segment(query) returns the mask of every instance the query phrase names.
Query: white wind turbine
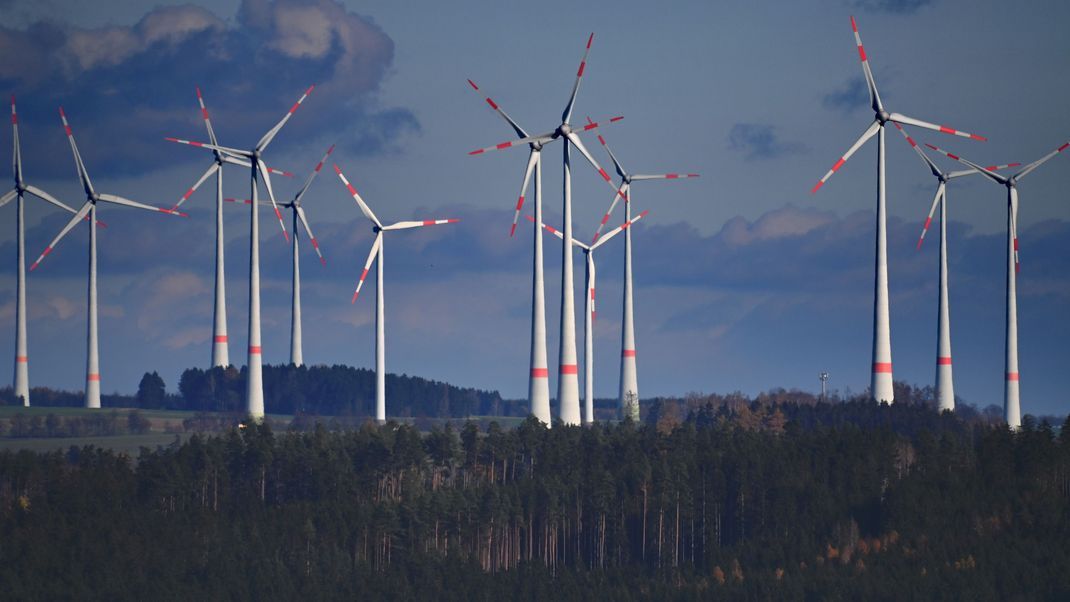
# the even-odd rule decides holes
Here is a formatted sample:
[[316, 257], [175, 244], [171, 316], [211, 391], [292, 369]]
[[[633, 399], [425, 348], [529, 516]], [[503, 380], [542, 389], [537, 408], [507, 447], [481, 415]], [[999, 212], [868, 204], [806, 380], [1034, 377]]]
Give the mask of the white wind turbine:
[[315, 87], [311, 85], [300, 97], [278, 123], [265, 133], [251, 150], [241, 150], [217, 145], [172, 138], [166, 139], [173, 142], [200, 147], [247, 159], [250, 164], [251, 183], [250, 244], [250, 270], [246, 396], [246, 414], [257, 422], [265, 416], [263, 392], [260, 305], [258, 198], [258, 174], [263, 177], [263, 181], [285, 237], [285, 226], [274, 197], [270, 179], [270, 171], [261, 157], [263, 152]]
[[889, 122], [911, 125], [958, 136], [984, 141], [983, 137], [887, 111], [881, 101], [856, 24], [855, 19], [851, 16], [851, 24], [869, 93], [871, 107], [875, 114], [874, 120], [866, 130], [810, 191], [814, 194], [852, 155], [874, 135], [878, 135], [877, 208], [875, 273], [874, 314], [871, 391], [875, 401], [894, 401], [890, 332], [886, 228], [885, 125]]
[[[579, 424], [581, 420], [580, 411], [575, 327], [574, 282], [571, 244], [562, 244], [562, 283], [558, 396], [561, 420], [566, 424]], [[521, 145], [535, 145], [540, 147], [559, 138], [564, 138], [567, 142], [563, 144], [564, 183], [563, 188], [563, 229], [565, 240], [572, 240], [571, 181], [570, 149], [573, 145], [591, 164], [607, 184], [614, 188], [609, 176], [584, 146], [576, 131], [587, 131], [598, 127], [600, 123], [590, 123], [576, 130], [569, 123], [593, 39], [593, 32], [588, 40], [568, 102], [562, 115], [561, 123], [551, 132], [517, 139], [470, 152], [474, 155]], [[530, 158], [521, 194], [522, 198], [532, 171], [537, 162]], [[609, 122], [619, 121], [623, 117], [613, 117]]]
[[[537, 235], [534, 237], [532, 297], [531, 345], [529, 368], [529, 402], [530, 414], [549, 426], [551, 420], [546, 336], [544, 270], [542, 237]], [[512, 226], [510, 232], [511, 238], [515, 233], [518, 219], [532, 174], [534, 171], [534, 209], [536, 224], [542, 221], [542, 169], [541, 160], [542, 142], [529, 143], [530, 152]], [[528, 133], [506, 114], [490, 96], [485, 96], [485, 102], [494, 110], [511, 126], [520, 139], [528, 138]], [[469, 78], [468, 83], [477, 93], [481, 93], [479, 87]]]
[[337, 165], [333, 165], [334, 169], [365, 217], [371, 222], [376, 235], [351, 301], [355, 303], [373, 261], [377, 263], [376, 332], [375, 358], [376, 364], [376, 419], [380, 424], [386, 421], [385, 404], [385, 316], [384, 293], [384, 232], [460, 222], [460, 219], [447, 219], [412, 221], [402, 221], [386, 226], [381, 223]]
[[62, 107], [58, 110], [70, 144], [79, 177], [86, 195], [86, 201], [82, 206], [31, 266], [31, 271], [35, 269], [45, 257], [52, 252], [61, 239], [79, 223], [88, 217], [90, 224], [88, 308], [87, 365], [85, 400], [85, 408], [101, 408], [98, 331], [97, 276], [97, 243], [96, 226], [98, 222], [96, 216], [98, 203], [102, 202], [177, 215], [186, 216], [176, 210], [161, 208], [141, 203], [115, 195], [96, 192], [79, 152], [72, 132]]
[[[226, 311], [224, 255], [225, 241], [223, 227], [223, 165], [230, 164], [250, 168], [250, 162], [213, 148], [213, 161], [200, 178], [183, 194], [172, 208], [177, 211], [211, 175], [216, 174], [216, 203], [215, 272], [212, 351], [211, 366], [216, 367], [230, 366]], [[211, 145], [219, 145], [200, 88], [196, 86], [196, 93], [202, 116]], [[293, 174], [268, 167], [269, 172], [289, 177]]]
[[11, 97], [11, 118], [13, 134], [13, 167], [14, 187], [0, 198], [0, 208], [16, 198], [17, 272], [16, 295], [16, 336], [13, 391], [16, 398], [21, 398], [24, 406], [30, 406], [28, 367], [28, 354], [26, 316], [25, 247], [24, 216], [24, 198], [27, 193], [72, 213], [76, 211], [45, 191], [24, 181], [23, 176], [17, 114], [14, 95]]
[[1005, 379], [1005, 420], [1010, 428], [1017, 429], [1021, 426], [1021, 411], [1019, 385], [1017, 321], [1016, 274], [1018, 270], [1018, 250], [1017, 221], [1018, 199], [1017, 184], [1021, 179], [1058, 154], [1070, 147], [1070, 140], [1053, 151], [1026, 166], [1012, 176], [1002, 176], [986, 168], [929, 144], [927, 146], [980, 172], [994, 182], [1007, 188], [1007, 255], [1006, 300]]
[[[590, 424], [594, 422], [593, 353], [593, 323], [596, 316], [596, 265], [593, 252], [622, 231], [627, 229], [646, 215], [649, 211], [644, 211], [636, 217], [627, 221], [589, 245], [573, 239], [572, 244], [582, 249], [586, 257], [585, 284], [586, 282], [584, 339], [585, 347], [584, 359], [585, 373], [585, 393], [584, 424]], [[547, 225], [543, 224], [545, 230], [564, 240], [562, 232]], [[526, 216], [529, 221], [535, 222], [533, 216]]]
[[[951, 347], [946, 228], [947, 218], [946, 204], [947, 200], [946, 187], [950, 180], [979, 173], [972, 169], [950, 172], [946, 172], [937, 167], [901, 125], [895, 123], [896, 127], [930, 170], [939, 183], [926, 220], [917, 245], [919, 250], [931, 224], [938, 203], [940, 207], [939, 295], [938, 322], [938, 334], [936, 378], [936, 394], [939, 411], [955, 409]], [[986, 168], [993, 171], [1021, 165], [1018, 162], [1003, 165]]]
[[[631, 231], [627, 230], [625, 238], [624, 288], [623, 300], [621, 362], [619, 396], [619, 414], [622, 419], [627, 418], [638, 421], [640, 417], [639, 398], [637, 379], [637, 361], [634, 322], [632, 251], [632, 242]], [[626, 223], [631, 221], [631, 186], [633, 182], [647, 180], [670, 180], [696, 178], [700, 175], [692, 173], [684, 174], [673, 173], [653, 175], [630, 174], [624, 169], [600, 133], [597, 138], [609, 155], [621, 180], [620, 195], [615, 194], [610, 206], [597, 228], [593, 241], [596, 242], [621, 197], [625, 199]]]

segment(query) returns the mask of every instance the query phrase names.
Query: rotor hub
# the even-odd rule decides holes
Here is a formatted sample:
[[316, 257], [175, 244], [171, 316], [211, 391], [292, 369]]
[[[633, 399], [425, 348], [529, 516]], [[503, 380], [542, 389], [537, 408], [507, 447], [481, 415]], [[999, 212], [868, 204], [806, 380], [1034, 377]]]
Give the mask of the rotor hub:
[[567, 136], [572, 130], [568, 123], [562, 123], [557, 132], [561, 135]]
[[1016, 187], [1017, 181], [1018, 180], [1014, 177], [1010, 177], [1007, 181], [1007, 187], [1012, 188]]
[[886, 123], [890, 120], [890, 114], [886, 111], [882, 110], [876, 113], [876, 117], [882, 125]]

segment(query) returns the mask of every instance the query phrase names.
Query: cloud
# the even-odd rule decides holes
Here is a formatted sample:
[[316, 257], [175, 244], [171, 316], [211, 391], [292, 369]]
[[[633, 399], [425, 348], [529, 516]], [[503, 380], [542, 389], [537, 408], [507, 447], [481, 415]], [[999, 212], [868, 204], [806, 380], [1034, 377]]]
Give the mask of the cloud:
[[802, 152], [805, 148], [801, 143], [793, 142], [787, 142], [780, 140], [775, 127], [767, 124], [737, 123], [730, 129], [728, 149], [742, 153], [747, 161], [778, 158], [795, 154]]
[[228, 23], [204, 8], [188, 5], [155, 8], [134, 25], [87, 28], [41, 20], [20, 29], [0, 28], [0, 87], [17, 93], [26, 159], [52, 175], [70, 175], [70, 163], [54, 158], [61, 143], [57, 107], [64, 104], [90, 172], [134, 174], [161, 164], [165, 157], [180, 159], [197, 155], [167, 148], [161, 138], [168, 135], [198, 140], [207, 138], [193, 89], [200, 85], [221, 145], [248, 146], [279, 120], [311, 83], [317, 85], [310, 99], [278, 139], [290, 142], [310, 141], [329, 133], [353, 154], [386, 150], [398, 135], [420, 130], [415, 116], [404, 108], [379, 106], [376, 94], [388, 73], [395, 53], [392, 39], [368, 18], [351, 12], [334, 0], [244, 0], [234, 23]]
[[921, 8], [934, 4], [936, 0], [856, 0], [852, 3], [858, 7], [869, 12], [882, 13], [888, 13], [905, 15], [917, 13]]
[[825, 108], [845, 113], [852, 113], [859, 109], [869, 106], [869, 94], [864, 77], [860, 75], [848, 79], [841, 87], [825, 95], [822, 100], [822, 104]]

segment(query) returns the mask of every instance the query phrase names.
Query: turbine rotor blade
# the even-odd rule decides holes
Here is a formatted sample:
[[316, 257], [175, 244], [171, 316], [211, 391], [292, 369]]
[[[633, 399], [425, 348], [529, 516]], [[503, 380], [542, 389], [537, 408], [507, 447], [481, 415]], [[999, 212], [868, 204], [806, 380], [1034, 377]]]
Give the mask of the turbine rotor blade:
[[196, 93], [202, 116], [204, 122], [211, 142], [214, 145], [218, 144], [209, 116], [200, 88], [196, 85]]
[[336, 163], [333, 167], [342, 182], [358, 205], [364, 215], [368, 219], [381, 229], [383, 227], [382, 224], [361, 197], [355, 188], [344, 175]]
[[562, 115], [562, 123], [569, 123], [574, 105], [582, 79], [592, 43], [594, 34], [591, 33], [587, 42], [584, 54], [579, 66], [576, 77], [575, 82], [570, 95], [569, 100]]
[[612, 230], [602, 237], [590, 247], [592, 251], [596, 249], [600, 246], [644, 217], [648, 214], [649, 210], [645, 210], [641, 213]]
[[915, 151], [921, 159], [930, 169], [935, 176], [941, 176], [942, 172], [924, 152], [917, 143], [906, 131], [900, 123], [892, 121], [896, 128]]
[[1032, 163], [1027, 166], [1014, 176], [1017, 180], [1030, 173], [1038, 167], [1066, 149], [1070, 146], [1070, 141], [1067, 141], [1057, 148], [1040, 159]]
[[301, 199], [310, 186], [313, 181], [321, 170], [326, 161], [333, 151], [336, 146], [332, 144], [321, 159], [316, 165], [305, 181], [301, 188], [294, 198], [294, 204], [299, 203]]
[[891, 113], [888, 119], [891, 121], [907, 125], [911, 125], [947, 134], [971, 139], [979, 141], [988, 141], [985, 137], [954, 129], [947, 126], [934, 124], [904, 115], [897, 113]]
[[875, 120], [847, 151], [831, 168], [818, 182], [811, 190], [811, 194], [816, 193], [836, 171], [838, 171], [853, 154], [864, 144], [877, 133], [881, 126], [880, 122]]
[[312, 246], [319, 258], [322, 265], [326, 266], [326, 261], [319, 247], [317, 240], [312, 231], [302, 207], [298, 206], [294, 206], [294, 208], [302, 225], [306, 232], [310, 240]]
[[271, 142], [277, 134], [311, 93], [315, 86], [311, 85], [301, 96], [277, 124], [266, 133], [255, 146], [255, 149], [262, 152]]
[[868, 59], [862, 43], [855, 19], [851, 15], [851, 24], [856, 44], [870, 96], [871, 108], [878, 113], [884, 110], [883, 108]]
[[99, 200], [111, 203], [145, 210], [165, 213], [184, 217], [188, 217], [188, 215], [179, 211], [145, 204], [112, 194], [102, 193], [98, 195]]
[[933, 150], [942, 154], [949, 158], [969, 166], [997, 183], [1006, 184], [1010, 179], [995, 173], [981, 166], [931, 144], [926, 143], [926, 146]]
[[355, 303], [359, 295], [364, 282], [369, 272], [370, 266], [378, 254], [382, 242], [383, 232], [378, 232], [374, 241], [353, 295], [351, 303]]
[[630, 191], [630, 183], [624, 182], [620, 188], [620, 193], [614, 195], [613, 199], [609, 208], [604, 215], [596, 230], [596, 231], [592, 240], [592, 244], [598, 241], [602, 231], [610, 219], [611, 215], [620, 199], [623, 198], [627, 199]]
[[49, 255], [63, 238], [69, 232], [79, 223], [84, 220], [89, 213], [93, 205], [92, 201], [87, 201], [73, 216], [59, 233], [50, 243], [30, 267], [31, 271], [35, 270], [44, 258]]
[[486, 103], [506, 121], [514, 130], [520, 138], [524, 138], [528, 137], [528, 133], [507, 114], [490, 96], [483, 96], [484, 92], [469, 78], [467, 81], [471, 88], [484, 99]]
[[572, 143], [596, 170], [605, 182], [619, 195], [623, 197], [619, 187], [615, 186], [607, 172], [602, 168], [586, 148], [578, 135], [574, 131], [567, 134], [568, 141]]
[[178, 209], [199, 187], [204, 182], [220, 168], [219, 163], [213, 162], [200, 178], [183, 194], [171, 209], [174, 211]]
[[270, 175], [266, 166], [262, 160], [257, 159], [258, 168], [263, 177], [263, 182], [268, 193], [269, 198], [275, 214], [280, 224], [281, 231], [285, 241], [289, 243], [289, 238], [282, 215], [273, 193], [273, 189], [270, 180]]
[[[165, 140], [175, 143], [220, 151], [236, 157], [252, 158], [253, 152], [242, 150], [216, 145], [214, 144], [171, 137], [166, 137]], [[245, 166], [248, 167], [247, 163]]]
[[540, 151], [532, 149], [530, 153], [523, 180], [521, 189], [516, 206], [514, 217], [510, 231], [510, 237], [514, 236], [519, 218], [524, 202], [527, 189], [533, 172], [537, 162], [541, 160]]
[[461, 220], [454, 218], [447, 219], [428, 220], [416, 221], [403, 221], [392, 224], [382, 228], [385, 231], [399, 230], [453, 223], [457, 223]]
[[477, 155], [492, 151], [504, 149], [533, 143], [544, 144], [553, 140], [557, 132], [552, 132], [544, 134], [536, 135], [496, 144], [496, 145], [475, 150], [468, 153], [470, 155]]
[[933, 218], [934, 213], [938, 204], [944, 196], [946, 188], [945, 182], [941, 181], [933, 200], [927, 217], [924, 223], [916, 248], [920, 250]]
[[16, 197], [18, 193], [17, 189], [11, 189], [0, 198], [0, 208], [7, 204]]
[[33, 185], [26, 185], [26, 191], [40, 199], [52, 204], [71, 213], [75, 213], [77, 210], [60, 201], [47, 192]]

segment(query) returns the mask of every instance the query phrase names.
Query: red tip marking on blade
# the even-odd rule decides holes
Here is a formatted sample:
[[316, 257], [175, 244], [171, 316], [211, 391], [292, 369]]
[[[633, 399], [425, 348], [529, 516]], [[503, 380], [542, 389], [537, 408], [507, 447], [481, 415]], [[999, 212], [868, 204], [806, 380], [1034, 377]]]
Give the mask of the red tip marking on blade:
[[857, 30], [857, 25], [854, 17], [852, 15], [850, 18], [851, 22], [852, 30], [857, 33], [858, 29]]
[[621, 120], [625, 117], [621, 116], [618, 116], [610, 118], [610, 123], [613, 123]]
[[877, 362], [873, 364], [873, 373], [892, 373], [892, 363], [888, 362]]
[[460, 219], [458, 218], [450, 218], [444, 221], [446, 221], [446, 223], [459, 223]]
[[327, 264], [325, 258], [321, 257], [320, 258], [321, 265], [326, 266]]
[[1019, 381], [1019, 373], [1017, 372], [1007, 372], [1006, 375], [1006, 380], [1011, 381]]
[[1070, 147], [1070, 142], [1066, 142], [1068, 143], [1065, 143], [1057, 149], [1057, 152], [1061, 152], [1067, 148]]
[[690, 178], [696, 178], [701, 176], [698, 174], [687, 174], [687, 177]]
[[471, 155], [476, 155], [484, 153], [484, 151], [483, 149], [479, 149], [479, 150], [472, 151], [467, 154]]
[[563, 375], [574, 375], [578, 374], [577, 364], [562, 364], [560, 366], [559, 373]]
[[102, 379], [101, 378], [99, 373], [89, 373], [91, 374], [87, 374], [87, 381], [94, 382], [98, 382]]
[[467, 79], [467, 81], [473, 89], [478, 90], [479, 90], [478, 86], [470, 79]]
[[523, 195], [519, 196], [516, 208], [517, 211], [521, 210], [525, 198]]
[[59, 107], [59, 112], [62, 118], [65, 118], [65, 114], [64, 110], [62, 106]]
[[214, 342], [217, 343], [227, 343], [228, 341], [228, 336], [226, 335], [218, 335], [214, 336]]
[[39, 261], [35, 261], [32, 265], [31, 264], [30, 271], [33, 271], [38, 267]]
[[637, 217], [632, 220], [633, 222], [638, 219], [644, 217], [648, 214], [649, 210], [643, 210]]
[[970, 134], [970, 138], [979, 141], [987, 141], [987, 138], [983, 136]]
[[304, 96], [308, 96], [313, 90], [315, 86], [315, 84], [313, 84], [305, 91]]
[[582, 77], [585, 67], [585, 61], [581, 61], [577, 74], [577, 77]]
[[19, 363], [28, 363], [28, 357], [26, 356], [17, 356], [16, 358], [16, 362]]
[[632, 350], [624, 349], [626, 350], [622, 350], [622, 357], [636, 357], [636, 350]]
[[547, 368], [531, 368], [530, 373], [531, 378], [548, 378], [549, 372]]
[[952, 365], [952, 358], [950, 357], [938, 357], [937, 360], [937, 364], [940, 365]]
[[354, 304], [357, 299], [359, 296], [359, 291], [356, 291], [353, 296], [351, 300], [351, 304]]
[[499, 108], [497, 104], [490, 98], [489, 97], [485, 99], [488, 104], [494, 109], [496, 110]]
[[336, 172], [338, 175], [342, 175], [342, 173], [340, 169], [337, 165], [338, 164], [332, 164], [333, 168]]
[[249, 346], [248, 351], [251, 354], [262, 354], [262, 347], [260, 346]]
[[510, 237], [514, 237], [517, 224], [515, 223], [513, 224], [512, 225], [510, 231]]
[[597, 137], [600, 143], [604, 146], [606, 145], [606, 143], [603, 137], [599, 134]]
[[593, 39], [594, 34], [592, 32], [589, 37], [586, 47], [588, 49], [590, 49]]

